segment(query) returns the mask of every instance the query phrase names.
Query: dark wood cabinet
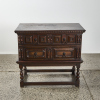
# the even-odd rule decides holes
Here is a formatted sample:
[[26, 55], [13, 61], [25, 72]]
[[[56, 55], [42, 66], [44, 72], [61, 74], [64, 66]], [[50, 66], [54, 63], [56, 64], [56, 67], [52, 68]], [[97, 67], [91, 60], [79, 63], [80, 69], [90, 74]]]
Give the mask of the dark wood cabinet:
[[[16, 34], [17, 32], [18, 38], [18, 52], [19, 60], [16, 62], [19, 64], [21, 81], [20, 82], [20, 86], [22, 87], [25, 85], [41, 85], [39, 84], [47, 85], [45, 84], [49, 85], [49, 84], [53, 85], [57, 84], [58, 85], [62, 84], [63, 85], [74, 85], [79, 86], [79, 73], [80, 63], [82, 63], [83, 62], [81, 58], [81, 51], [82, 35], [85, 31], [85, 30], [80, 24], [76, 23], [53, 23], [55, 24], [50, 23], [46, 24], [36, 23], [32, 23], [28, 24], [27, 22], [26, 24], [22, 23], [24, 24], [19, 24], [19, 25], [15, 31]], [[74, 82], [41, 82], [24, 82], [23, 77], [24, 77], [23, 72], [23, 67], [24, 69], [24, 73], [27, 74], [27, 72], [31, 72], [28, 70], [27, 71], [27, 66], [41, 66], [42, 69], [42, 66], [73, 66], [72, 69], [68, 70], [63, 70], [64, 71], [68, 72], [72, 72], [72, 74], [75, 74], [75, 65], [77, 69], [77, 71], [75, 77], [76, 77]], [[51, 70], [46, 70], [49, 71], [54, 71], [53, 69]], [[38, 71], [38, 72], [42, 71], [43, 72], [45, 71], [43, 70]], [[33, 71], [33, 72], [38, 70], [30, 70]], [[62, 68], [61, 70], [62, 72]], [[60, 71], [59, 69], [58, 71]]]

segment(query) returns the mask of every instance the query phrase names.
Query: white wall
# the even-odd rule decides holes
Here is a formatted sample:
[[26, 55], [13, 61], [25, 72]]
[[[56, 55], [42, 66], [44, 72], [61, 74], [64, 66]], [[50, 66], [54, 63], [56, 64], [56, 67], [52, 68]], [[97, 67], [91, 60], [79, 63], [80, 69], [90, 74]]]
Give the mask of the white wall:
[[82, 53], [100, 53], [100, 0], [0, 0], [0, 53], [3, 54], [12, 54], [16, 53], [17, 55], [17, 36], [14, 32], [15, 28], [17, 27], [19, 23], [79, 23], [87, 30], [83, 35]]

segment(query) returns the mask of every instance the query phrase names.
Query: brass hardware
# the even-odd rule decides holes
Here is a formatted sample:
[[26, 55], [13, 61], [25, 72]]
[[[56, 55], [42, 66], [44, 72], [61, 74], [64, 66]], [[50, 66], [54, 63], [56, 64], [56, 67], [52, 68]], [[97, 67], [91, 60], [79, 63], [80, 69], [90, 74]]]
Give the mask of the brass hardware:
[[65, 57], [66, 53], [64, 51], [63, 53], [63, 57]]
[[66, 38], [63, 38], [63, 41], [66, 41]]
[[34, 41], [37, 41], [37, 38], [34, 38]]

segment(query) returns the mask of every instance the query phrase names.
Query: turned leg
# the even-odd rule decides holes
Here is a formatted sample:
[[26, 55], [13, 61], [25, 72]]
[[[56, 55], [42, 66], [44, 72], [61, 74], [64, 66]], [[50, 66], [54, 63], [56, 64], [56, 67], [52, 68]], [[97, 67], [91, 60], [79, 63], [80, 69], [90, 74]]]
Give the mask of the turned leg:
[[73, 66], [72, 69], [72, 75], [75, 75], [75, 66]]
[[24, 74], [27, 75], [27, 69], [25, 65], [24, 68]]
[[20, 87], [24, 87], [24, 83], [23, 76], [23, 66], [21, 65], [19, 65], [20, 71]]
[[79, 64], [75, 67], [77, 67], [76, 78], [76, 87], [79, 87], [80, 82], [80, 78], [79, 80], [80, 76], [80, 71], [79, 73], [80, 68], [80, 64]]

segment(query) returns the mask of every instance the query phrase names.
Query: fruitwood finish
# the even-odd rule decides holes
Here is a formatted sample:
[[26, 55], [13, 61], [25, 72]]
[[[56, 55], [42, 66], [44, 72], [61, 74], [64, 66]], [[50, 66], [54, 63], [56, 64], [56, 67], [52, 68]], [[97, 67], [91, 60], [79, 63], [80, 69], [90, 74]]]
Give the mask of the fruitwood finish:
[[[19, 60], [16, 62], [19, 64], [20, 72], [20, 86], [22, 87], [26, 85], [74, 85], [78, 87], [79, 87], [79, 81], [80, 83], [79, 76], [80, 76], [79, 71], [80, 65], [83, 61], [81, 58], [81, 51], [82, 35], [85, 31], [85, 30], [80, 24], [76, 23], [36, 23], [22, 23], [24, 24], [19, 24], [19, 25], [15, 31], [16, 34], [17, 32], [18, 38], [18, 56]], [[27, 72], [72, 72], [72, 76], [73, 74], [75, 80], [71, 82], [24, 82], [24, 76], [27, 75]], [[72, 66], [72, 69], [42, 69], [42, 66]], [[33, 66], [38, 67], [36, 66], [41, 66], [41, 69], [37, 70], [27, 70], [28, 65], [29, 66]], [[76, 75], [75, 72], [75, 66], [77, 70], [76, 71]], [[24, 74], [23, 72], [24, 70]]]

